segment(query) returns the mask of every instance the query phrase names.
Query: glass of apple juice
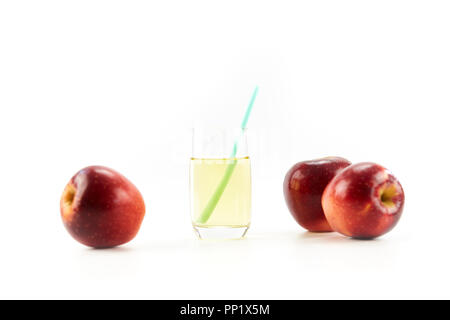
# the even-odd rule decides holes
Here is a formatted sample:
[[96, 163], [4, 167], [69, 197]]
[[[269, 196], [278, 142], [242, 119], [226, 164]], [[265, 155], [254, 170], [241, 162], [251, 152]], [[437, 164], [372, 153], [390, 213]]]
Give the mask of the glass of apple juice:
[[235, 129], [225, 128], [199, 128], [193, 130], [193, 140], [192, 156], [190, 162], [190, 187], [191, 219], [194, 230], [200, 239], [239, 239], [244, 237], [250, 225], [251, 211], [251, 176], [250, 159], [248, 154], [247, 137], [247, 130], [239, 128]]

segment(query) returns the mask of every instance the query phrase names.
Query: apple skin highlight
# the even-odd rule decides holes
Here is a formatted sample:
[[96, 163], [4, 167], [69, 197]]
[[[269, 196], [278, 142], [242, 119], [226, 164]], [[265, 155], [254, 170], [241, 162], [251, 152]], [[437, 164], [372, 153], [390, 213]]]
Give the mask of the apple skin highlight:
[[286, 203], [293, 217], [299, 225], [311, 232], [329, 232], [333, 231], [331, 227], [328, 223], [323, 211], [321, 201], [323, 192], [327, 185], [338, 172], [351, 164], [348, 160], [338, 157], [327, 157], [318, 159], [300, 162], [294, 165], [286, 174], [283, 186]]
[[128, 242], [134, 238], [139, 230], [145, 214], [145, 205], [141, 194], [133, 184], [121, 174], [109, 168], [100, 166], [91, 166], [81, 170], [72, 177], [66, 186], [60, 200], [61, 217], [65, 227], [74, 239], [87, 246], [98, 248], [114, 247]]
[[333, 178], [324, 191], [322, 198], [322, 205], [326, 217], [331, 227], [336, 231], [344, 235], [355, 238], [364, 239], [370, 239], [378, 237], [392, 230], [398, 222], [402, 214], [405, 200], [403, 188], [398, 180], [385, 168], [377, 164], [367, 162], [352, 165], [343, 170]]

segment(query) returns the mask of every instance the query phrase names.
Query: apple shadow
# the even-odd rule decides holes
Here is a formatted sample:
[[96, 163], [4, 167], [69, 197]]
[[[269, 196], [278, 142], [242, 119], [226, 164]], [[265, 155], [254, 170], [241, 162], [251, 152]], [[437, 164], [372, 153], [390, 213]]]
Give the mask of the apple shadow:
[[350, 243], [354, 244], [361, 243], [369, 244], [382, 242], [381, 238], [371, 239], [363, 239], [347, 237], [335, 232], [327, 232], [319, 233], [306, 231], [302, 232], [292, 231], [282, 232], [268, 232], [251, 234], [244, 238], [240, 239], [231, 239], [223, 240], [217, 239], [209, 240], [205, 240], [193, 238], [186, 238], [174, 240], [162, 241], [154, 241], [146, 242], [134, 245], [129, 245], [105, 248], [85, 248], [84, 252], [89, 255], [94, 254], [108, 255], [111, 254], [128, 254], [136, 252], [160, 252], [173, 253], [182, 250], [187, 251], [200, 249], [202, 250], [214, 248], [242, 246], [246, 247], [250, 247], [258, 243], [272, 242], [277, 240], [286, 241], [295, 241], [296, 243], [327, 244]]
[[354, 243], [371, 243], [383, 241], [378, 238], [373, 239], [348, 237], [340, 234], [336, 232], [330, 232], [316, 233], [307, 231], [297, 235], [297, 239], [303, 242], [305, 241], [310, 242], [322, 242], [337, 243], [341, 242]]
[[95, 252], [100, 253], [98, 252], [107, 253], [112, 253], [116, 254], [121, 253], [129, 253], [135, 251], [134, 248], [125, 246], [118, 246], [114, 247], [96, 248], [86, 248], [85, 251], [88, 252]]

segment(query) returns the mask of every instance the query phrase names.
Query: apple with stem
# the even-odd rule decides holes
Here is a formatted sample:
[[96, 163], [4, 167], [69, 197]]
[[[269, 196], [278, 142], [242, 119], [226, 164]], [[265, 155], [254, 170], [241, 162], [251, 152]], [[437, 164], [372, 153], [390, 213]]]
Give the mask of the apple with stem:
[[96, 248], [105, 248], [118, 246], [128, 242], [134, 238], [139, 230], [145, 214], [145, 206], [143, 198], [137, 188], [121, 174], [109, 168], [100, 166], [90, 166], [81, 170], [72, 177], [63, 192], [60, 202], [60, 210], [63, 223], [72, 237], [84, 245]]
[[355, 238], [366, 239], [376, 238], [392, 230], [398, 222], [402, 214], [405, 199], [403, 189], [399, 181], [385, 168], [380, 165], [368, 162], [364, 162], [351, 165], [338, 173], [328, 185], [323, 193], [322, 202], [322, 206], [326, 217], [331, 227], [336, 231], [344, 235]]

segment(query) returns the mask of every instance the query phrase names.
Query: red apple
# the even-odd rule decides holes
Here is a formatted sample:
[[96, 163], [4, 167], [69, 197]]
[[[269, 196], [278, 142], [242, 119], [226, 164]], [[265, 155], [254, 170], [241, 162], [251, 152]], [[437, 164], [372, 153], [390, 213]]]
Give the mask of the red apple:
[[322, 194], [325, 188], [335, 175], [341, 170], [351, 164], [348, 160], [338, 157], [328, 157], [314, 160], [300, 162], [296, 164], [287, 172], [284, 182], [284, 194], [287, 205], [292, 215], [299, 225], [308, 230], [314, 232], [328, 232], [333, 231], [327, 221], [322, 208], [321, 202]]
[[397, 223], [402, 213], [404, 205], [404, 193], [401, 185], [397, 179], [386, 169], [378, 164], [366, 162], [352, 165], [348, 167], [335, 176], [325, 189], [322, 199], [322, 205], [327, 219], [331, 227], [336, 231], [350, 237], [366, 239], [374, 238], [382, 235], [390, 231]]
[[142, 196], [136, 187], [121, 174], [111, 169], [100, 166], [91, 166], [81, 170], [73, 176], [65, 188], [60, 201], [61, 217], [66, 228], [73, 238], [87, 246], [98, 248], [114, 247], [128, 242], [133, 239], [138, 232], [145, 213], [145, 206]]

